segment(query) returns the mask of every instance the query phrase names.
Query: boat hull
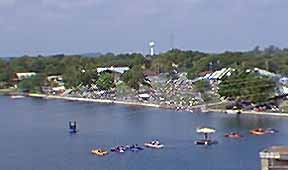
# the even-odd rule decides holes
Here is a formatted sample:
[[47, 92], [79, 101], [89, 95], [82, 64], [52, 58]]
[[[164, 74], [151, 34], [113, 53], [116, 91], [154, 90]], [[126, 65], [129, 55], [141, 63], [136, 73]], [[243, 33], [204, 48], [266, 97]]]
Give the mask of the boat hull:
[[164, 147], [164, 145], [162, 144], [157, 145], [153, 144], [155, 145], [149, 143], [145, 143], [144, 146], [148, 148], [159, 149], [165, 148]]
[[218, 142], [217, 141], [209, 140], [197, 140], [199, 141], [195, 141], [194, 144], [199, 145], [205, 145], [205, 146], [217, 144]]
[[91, 152], [93, 155], [100, 156], [104, 156], [108, 155], [108, 152], [106, 151], [95, 150], [91, 150]]

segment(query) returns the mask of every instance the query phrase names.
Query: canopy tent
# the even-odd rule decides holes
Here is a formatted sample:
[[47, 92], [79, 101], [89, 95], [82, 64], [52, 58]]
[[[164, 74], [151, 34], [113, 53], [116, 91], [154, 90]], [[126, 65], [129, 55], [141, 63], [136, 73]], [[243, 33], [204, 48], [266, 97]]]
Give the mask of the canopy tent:
[[200, 128], [197, 128], [196, 132], [199, 133], [205, 134], [204, 135], [206, 141], [208, 138], [208, 134], [212, 134], [216, 132], [217, 131], [213, 128], [204, 127]]
[[212, 128], [204, 127], [202, 128], [197, 128], [197, 131], [196, 129], [197, 133], [205, 133], [203, 134], [207, 133], [205, 134], [211, 134], [216, 132], [216, 130]]

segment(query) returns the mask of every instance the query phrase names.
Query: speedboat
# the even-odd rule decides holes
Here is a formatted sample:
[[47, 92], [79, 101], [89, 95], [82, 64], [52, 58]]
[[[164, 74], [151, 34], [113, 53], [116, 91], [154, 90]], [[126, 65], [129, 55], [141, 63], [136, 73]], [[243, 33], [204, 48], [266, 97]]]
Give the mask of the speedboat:
[[11, 99], [21, 99], [26, 97], [22, 95], [11, 95], [11, 97], [10, 95]]
[[159, 144], [161, 143], [157, 140], [155, 140], [150, 142], [144, 143], [144, 146], [150, 148], [159, 149], [164, 148], [164, 145], [163, 144]]
[[241, 114], [243, 112], [240, 110], [227, 110], [226, 113], [229, 114]]
[[227, 138], [238, 139], [243, 137], [244, 136], [237, 132], [232, 132], [230, 133], [225, 134], [226, 139]]
[[122, 146], [119, 146], [111, 148], [111, 150], [110, 151], [112, 152], [123, 153], [128, 149], [126, 147]]
[[69, 121], [69, 132], [72, 134], [76, 134], [78, 131], [77, 126], [77, 122], [75, 121]]
[[259, 136], [267, 134], [267, 131], [265, 129], [259, 128], [257, 129], [252, 130], [251, 129], [250, 134]]
[[93, 149], [92, 148], [91, 153], [98, 156], [104, 156], [109, 154], [108, 151], [107, 151], [100, 149]]

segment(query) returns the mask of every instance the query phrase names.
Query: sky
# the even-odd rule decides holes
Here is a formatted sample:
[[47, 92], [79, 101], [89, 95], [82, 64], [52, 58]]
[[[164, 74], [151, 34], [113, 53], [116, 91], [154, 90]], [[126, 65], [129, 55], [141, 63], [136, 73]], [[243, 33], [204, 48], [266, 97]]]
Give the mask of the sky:
[[284, 48], [288, 46], [288, 24], [287, 20], [288, 14], [288, 0], [0, 0], [0, 56], [5, 57], [26, 55], [74, 54], [93, 52], [102, 52], [129, 53], [134, 52], [149, 53], [148, 43], [152, 40], [156, 42], [156, 52], [160, 53], [168, 50], [173, 47], [185, 50], [196, 50], [206, 52], [214, 52], [250, 50], [258, 45], [262, 47], [274, 45]]

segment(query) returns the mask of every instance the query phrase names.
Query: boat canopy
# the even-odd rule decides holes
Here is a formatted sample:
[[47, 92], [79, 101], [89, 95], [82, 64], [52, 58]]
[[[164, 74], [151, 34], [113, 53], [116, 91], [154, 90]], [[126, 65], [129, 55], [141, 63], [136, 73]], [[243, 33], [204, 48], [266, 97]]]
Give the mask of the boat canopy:
[[214, 133], [217, 131], [215, 129], [206, 127], [201, 127], [203, 128], [197, 128], [196, 132], [197, 130], [197, 133], [201, 133], [208, 134]]

